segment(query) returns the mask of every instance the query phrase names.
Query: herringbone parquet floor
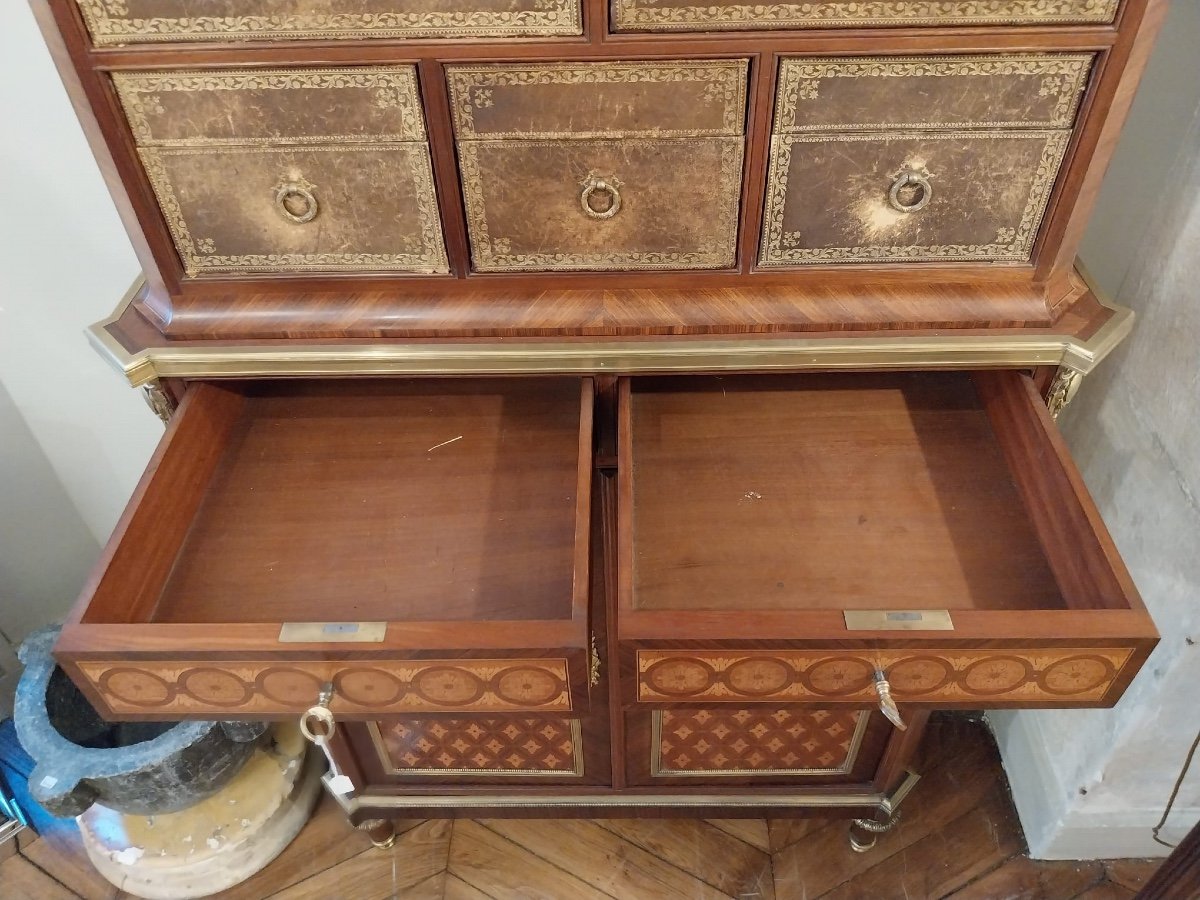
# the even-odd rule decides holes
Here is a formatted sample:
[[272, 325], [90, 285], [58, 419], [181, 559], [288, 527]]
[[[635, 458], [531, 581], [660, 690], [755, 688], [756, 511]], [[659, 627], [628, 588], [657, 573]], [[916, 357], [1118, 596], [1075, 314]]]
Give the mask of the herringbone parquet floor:
[[[328, 800], [285, 853], [252, 880], [219, 896], [228, 900], [377, 900], [394, 897], [409, 900], [535, 900], [638, 900], [760, 898], [783, 900], [933, 900], [1128, 900], [1156, 867], [1153, 861], [1045, 863], [1029, 861], [994, 746], [983, 725], [958, 718], [935, 719], [917, 767], [925, 778], [904, 804], [902, 823], [868, 855], [849, 852], [844, 820], [447, 820], [402, 822], [395, 848], [380, 852], [350, 827]], [[126, 897], [94, 873], [79, 847], [51, 835], [37, 840], [0, 865], [0, 896], [6, 900]]]

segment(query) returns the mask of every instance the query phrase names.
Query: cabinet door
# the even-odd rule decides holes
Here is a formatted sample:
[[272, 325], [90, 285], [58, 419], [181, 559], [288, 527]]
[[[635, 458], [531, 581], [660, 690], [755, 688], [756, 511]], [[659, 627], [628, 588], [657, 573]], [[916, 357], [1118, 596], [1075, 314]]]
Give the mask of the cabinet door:
[[376, 720], [388, 716], [532, 714], [572, 718], [588, 706], [590, 629], [588, 621], [592, 387], [589, 379], [551, 378], [542, 380], [375, 380], [193, 384], [185, 398], [58, 642], [55, 655], [103, 713], [119, 719], [288, 718], [310, 707], [327, 682], [334, 688], [332, 710], [342, 719]]
[[1105, 706], [1115, 703], [1156, 642], [1156, 631], [1032, 382], [1015, 372], [627, 379], [621, 393], [618, 627], [627, 678], [625, 701], [637, 708], [693, 707], [739, 709], [751, 704], [869, 707], [878, 702], [881, 679], [899, 705], [975, 708]]
[[747, 703], [739, 705], [686, 706], [629, 710], [626, 714], [626, 761], [631, 785], [727, 786], [864, 784], [874, 780], [892, 728], [883, 716], [870, 710], [836, 707], [811, 709], [784, 705]]

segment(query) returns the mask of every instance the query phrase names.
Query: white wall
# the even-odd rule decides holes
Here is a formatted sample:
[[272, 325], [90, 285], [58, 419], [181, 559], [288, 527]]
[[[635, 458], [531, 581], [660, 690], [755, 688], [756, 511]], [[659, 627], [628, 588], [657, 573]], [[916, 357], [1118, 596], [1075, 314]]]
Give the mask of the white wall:
[[[74, 600], [86, 572], [117, 519], [163, 428], [134, 390], [91, 349], [82, 330], [108, 314], [138, 273], [137, 263], [27, 4], [9, 1], [0, 8], [0, 197], [0, 384], [7, 396], [0, 424], [1, 517], [26, 537], [39, 535], [34, 553], [29, 542], [6, 540], [0, 550], [0, 630], [18, 640], [29, 627], [61, 616]], [[69, 511], [59, 503], [64, 491], [73, 506]], [[43, 502], [28, 494], [33, 481]]]
[[[1168, 849], [1152, 841], [1150, 829], [1159, 819], [1200, 722], [1196, 685], [1200, 683], [1200, 376], [1200, 53], [1200, 4], [1176, 0], [1106, 181], [1081, 255], [1106, 288], [1140, 315], [1132, 338], [1084, 382], [1081, 394], [1060, 422], [1085, 479], [1164, 639], [1119, 705], [1113, 710], [1004, 713], [991, 715], [1031, 852], [1046, 859], [1166, 855]], [[1176, 842], [1200, 817], [1200, 768], [1186, 779], [1163, 837]]]

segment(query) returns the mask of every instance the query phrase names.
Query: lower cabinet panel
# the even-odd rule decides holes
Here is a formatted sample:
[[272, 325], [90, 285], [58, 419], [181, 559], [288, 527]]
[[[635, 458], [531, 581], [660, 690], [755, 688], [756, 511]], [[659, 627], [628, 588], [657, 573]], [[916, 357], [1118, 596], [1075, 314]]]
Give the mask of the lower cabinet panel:
[[602, 758], [604, 750], [585, 741], [583, 719], [562, 716], [540, 715], [438, 715], [417, 717], [399, 717], [359, 723], [348, 723], [358, 758], [371, 785], [492, 784], [496, 785], [543, 784], [573, 785], [608, 783], [607, 768]]
[[694, 707], [629, 712], [627, 716], [628, 770], [630, 784], [684, 783], [693, 784], [844, 784], [868, 782], [874, 775], [892, 727], [872, 710], [848, 709], [819, 709], [753, 704], [738, 708]]

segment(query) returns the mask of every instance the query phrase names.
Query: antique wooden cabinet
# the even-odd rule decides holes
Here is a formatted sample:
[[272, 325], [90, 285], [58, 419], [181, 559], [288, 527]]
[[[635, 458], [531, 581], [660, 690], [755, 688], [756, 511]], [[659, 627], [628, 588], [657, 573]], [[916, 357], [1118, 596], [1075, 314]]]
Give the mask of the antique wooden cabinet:
[[924, 0], [747, 4], [690, 0], [32, 0], [144, 268], [144, 278], [92, 336], [170, 425], [61, 637], [58, 660], [107, 716], [132, 719], [301, 717], [327, 744], [342, 777], [333, 787], [351, 817], [384, 832], [388, 815], [844, 815], [856, 818], [855, 846], [867, 847], [917, 779], [907, 766], [931, 709], [1112, 705], [1156, 644], [1157, 634], [1052, 421], [1086, 375], [1130, 330], [1131, 314], [1101, 299], [1074, 265], [1075, 250], [1166, 4], [1160, 0]]

